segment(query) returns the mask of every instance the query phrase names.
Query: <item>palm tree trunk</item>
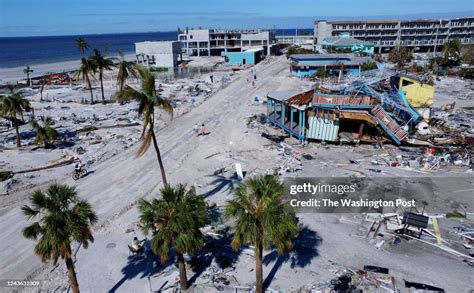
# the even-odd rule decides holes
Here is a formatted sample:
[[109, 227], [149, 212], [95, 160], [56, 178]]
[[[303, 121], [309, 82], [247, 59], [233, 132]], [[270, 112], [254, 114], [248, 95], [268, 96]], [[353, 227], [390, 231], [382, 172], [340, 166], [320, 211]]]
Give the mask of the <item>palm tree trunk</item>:
[[[256, 293], [263, 293], [263, 269], [262, 265], [263, 255], [263, 247], [262, 243], [259, 243], [258, 243], [256, 247], [255, 259], [256, 261]], [[256, 240], [260, 242], [262, 241]], [[259, 238], [259, 236], [256, 237]]]
[[19, 126], [18, 119], [15, 117], [13, 117], [15, 127], [16, 135], [16, 145], [18, 148], [21, 147], [20, 139]]
[[166, 185], [168, 184], [167, 181], [165, 172], [161, 156], [159, 148], [157, 142], [155, 134], [153, 128], [153, 126], [151, 126], [152, 137], [154, 145], [155, 150], [157, 155], [158, 162], [160, 167], [163, 184]]
[[102, 69], [100, 69], [99, 76], [101, 86], [101, 90], [102, 98], [103, 103], [105, 103], [104, 89], [103, 84], [103, 74]]
[[91, 97], [91, 104], [93, 104], [93, 94], [91, 82], [89, 77], [87, 77], [87, 82], [89, 89]]
[[79, 293], [79, 287], [78, 283], [74, 266], [73, 262], [71, 258], [72, 257], [66, 257], [65, 260], [67, 268], [69, 281], [70, 281], [71, 288], [73, 293]]
[[185, 265], [184, 258], [183, 254], [179, 253], [177, 253], [177, 257], [179, 270], [180, 274], [180, 282], [181, 288], [182, 290], [186, 290], [188, 288], [188, 284]]

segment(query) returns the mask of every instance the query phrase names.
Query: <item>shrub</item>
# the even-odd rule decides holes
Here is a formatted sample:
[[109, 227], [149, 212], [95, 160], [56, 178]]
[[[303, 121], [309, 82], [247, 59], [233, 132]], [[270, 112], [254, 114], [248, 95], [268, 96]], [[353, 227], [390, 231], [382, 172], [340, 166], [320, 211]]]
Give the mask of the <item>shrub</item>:
[[366, 71], [376, 69], [378, 68], [376, 62], [366, 61], [368, 62], [363, 63], [361, 66], [361, 71]]
[[0, 182], [10, 179], [12, 176], [13, 178], [14, 173], [11, 171], [0, 171]]
[[463, 69], [459, 70], [459, 74], [458, 72], [459, 77], [467, 79], [474, 79], [474, 68], [461, 68]]
[[389, 61], [396, 64], [398, 69], [402, 69], [405, 65], [407, 63], [411, 61], [413, 57], [412, 52], [409, 48], [402, 46], [397, 46], [391, 50], [388, 57]]

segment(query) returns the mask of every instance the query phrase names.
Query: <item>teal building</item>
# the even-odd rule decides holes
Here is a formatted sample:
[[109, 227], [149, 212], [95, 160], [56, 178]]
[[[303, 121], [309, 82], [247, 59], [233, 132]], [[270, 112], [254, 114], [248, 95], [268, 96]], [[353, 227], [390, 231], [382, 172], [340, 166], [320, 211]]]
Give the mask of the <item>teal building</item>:
[[264, 58], [263, 53], [263, 49], [259, 48], [261, 49], [250, 49], [245, 51], [239, 52], [223, 52], [222, 51], [221, 56], [225, 57], [226, 64], [231, 65], [245, 65], [247, 64], [254, 65], [258, 63]]
[[336, 36], [328, 37], [322, 40], [322, 49], [329, 51], [337, 51], [347, 53], [364, 53], [370, 55], [374, 55], [374, 44], [370, 42], [363, 41], [352, 37], [348, 34], [343, 34]]

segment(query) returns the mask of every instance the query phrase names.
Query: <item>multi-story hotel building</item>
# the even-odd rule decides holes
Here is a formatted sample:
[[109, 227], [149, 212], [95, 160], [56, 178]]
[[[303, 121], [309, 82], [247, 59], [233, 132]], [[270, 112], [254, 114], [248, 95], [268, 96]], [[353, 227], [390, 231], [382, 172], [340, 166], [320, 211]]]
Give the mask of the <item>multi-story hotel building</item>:
[[398, 45], [408, 46], [416, 51], [428, 51], [432, 52], [441, 50], [443, 44], [452, 39], [458, 39], [464, 44], [470, 44], [474, 43], [474, 17], [464, 17], [466, 18], [429, 20], [408, 20], [394, 21], [390, 20], [384, 21], [327, 21], [319, 20], [315, 22], [314, 33], [316, 47], [320, 46], [325, 38], [336, 36], [346, 33], [357, 39], [373, 43], [377, 52], [381, 53], [390, 51], [394, 47]]

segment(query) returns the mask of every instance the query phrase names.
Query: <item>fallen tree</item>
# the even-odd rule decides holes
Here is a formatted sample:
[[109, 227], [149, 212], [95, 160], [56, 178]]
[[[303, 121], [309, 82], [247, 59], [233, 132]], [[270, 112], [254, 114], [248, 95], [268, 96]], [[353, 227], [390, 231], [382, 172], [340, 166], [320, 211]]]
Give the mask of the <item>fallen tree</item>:
[[30, 169], [13, 172], [15, 174], [21, 174], [26, 173], [33, 172], [60, 167], [71, 164], [73, 163], [75, 158], [72, 155], [71, 157], [63, 161], [53, 164], [41, 167]]

